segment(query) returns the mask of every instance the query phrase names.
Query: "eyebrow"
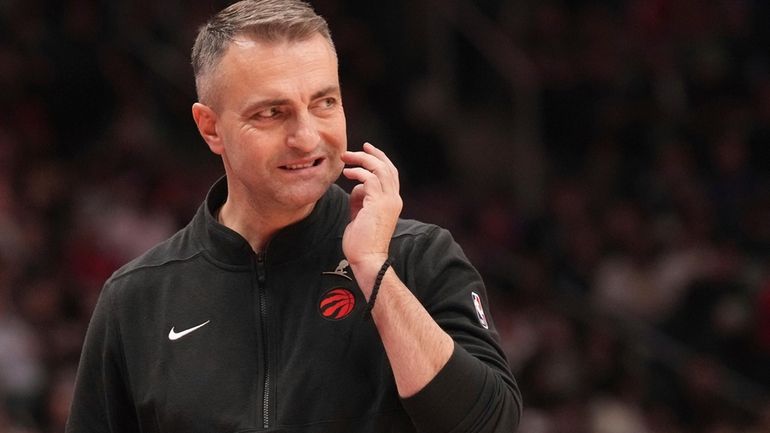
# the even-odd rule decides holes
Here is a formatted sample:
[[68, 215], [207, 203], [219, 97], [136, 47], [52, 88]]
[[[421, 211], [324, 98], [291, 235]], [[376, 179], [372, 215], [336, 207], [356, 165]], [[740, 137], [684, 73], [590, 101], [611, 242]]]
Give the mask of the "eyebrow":
[[335, 85], [331, 85], [318, 91], [314, 93], [311, 97], [312, 100], [316, 99], [333, 94], [339, 94], [340, 90], [339, 86]]
[[[274, 106], [287, 105], [290, 103], [289, 99], [284, 98], [282, 99], [268, 99], [256, 101], [247, 105], [243, 112], [247, 113], [259, 110], [261, 108]], [[310, 99], [313, 100], [332, 94], [340, 94], [340, 87], [337, 85], [330, 85], [312, 94]]]

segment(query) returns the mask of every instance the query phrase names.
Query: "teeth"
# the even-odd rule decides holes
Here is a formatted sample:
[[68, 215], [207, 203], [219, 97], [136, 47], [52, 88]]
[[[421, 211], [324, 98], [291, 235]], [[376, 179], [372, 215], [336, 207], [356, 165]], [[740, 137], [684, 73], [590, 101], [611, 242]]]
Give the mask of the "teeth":
[[284, 166], [288, 169], [293, 170], [299, 169], [312, 167], [314, 163], [312, 160], [311, 162], [304, 164], [291, 164]]

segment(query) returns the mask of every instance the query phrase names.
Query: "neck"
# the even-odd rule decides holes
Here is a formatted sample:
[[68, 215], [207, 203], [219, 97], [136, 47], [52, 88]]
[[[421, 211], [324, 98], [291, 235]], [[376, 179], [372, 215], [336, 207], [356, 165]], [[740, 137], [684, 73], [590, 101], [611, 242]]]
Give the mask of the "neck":
[[270, 211], [261, 210], [252, 205], [239, 206], [229, 196], [218, 212], [217, 218], [220, 223], [238, 233], [245, 238], [255, 252], [263, 251], [272, 237], [280, 230], [301, 220], [308, 216], [313, 210], [315, 202], [303, 208], [289, 211], [274, 210]]

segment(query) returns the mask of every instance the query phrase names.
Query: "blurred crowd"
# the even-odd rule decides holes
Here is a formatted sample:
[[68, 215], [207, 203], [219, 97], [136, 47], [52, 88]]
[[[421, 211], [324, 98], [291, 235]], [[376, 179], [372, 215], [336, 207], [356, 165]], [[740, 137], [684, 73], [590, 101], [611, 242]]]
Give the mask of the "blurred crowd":
[[[384, 147], [401, 168], [404, 215], [447, 226], [486, 279], [496, 325], [525, 400], [522, 433], [770, 433], [770, 26], [770, 3], [760, 0], [431, 0], [378, 2], [320, 0], [311, 2], [329, 20], [338, 49], [351, 148], [367, 140]], [[63, 432], [83, 335], [103, 282], [116, 268], [185, 225], [222, 168], [197, 134], [189, 112], [195, 98], [188, 55], [198, 25], [228, 1], [1, 0], [0, 5], [0, 255], [0, 431], [14, 433]]]

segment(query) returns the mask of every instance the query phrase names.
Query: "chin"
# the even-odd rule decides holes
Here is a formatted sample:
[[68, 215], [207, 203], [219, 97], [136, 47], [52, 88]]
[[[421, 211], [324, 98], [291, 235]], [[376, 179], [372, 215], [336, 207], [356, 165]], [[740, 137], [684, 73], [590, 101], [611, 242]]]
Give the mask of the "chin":
[[277, 184], [273, 185], [274, 197], [275, 201], [288, 209], [301, 209], [309, 206], [313, 206], [325, 193], [336, 179], [340, 176], [342, 169], [342, 163], [340, 162], [339, 170], [334, 169], [326, 172], [323, 176], [319, 176], [314, 179], [310, 179], [300, 182], [284, 184]]
[[300, 188], [287, 188], [279, 198], [279, 201], [290, 207], [297, 208], [302, 208], [310, 205], [314, 205], [324, 194], [330, 186], [331, 182], [326, 183], [320, 183], [310, 186], [304, 186]]

